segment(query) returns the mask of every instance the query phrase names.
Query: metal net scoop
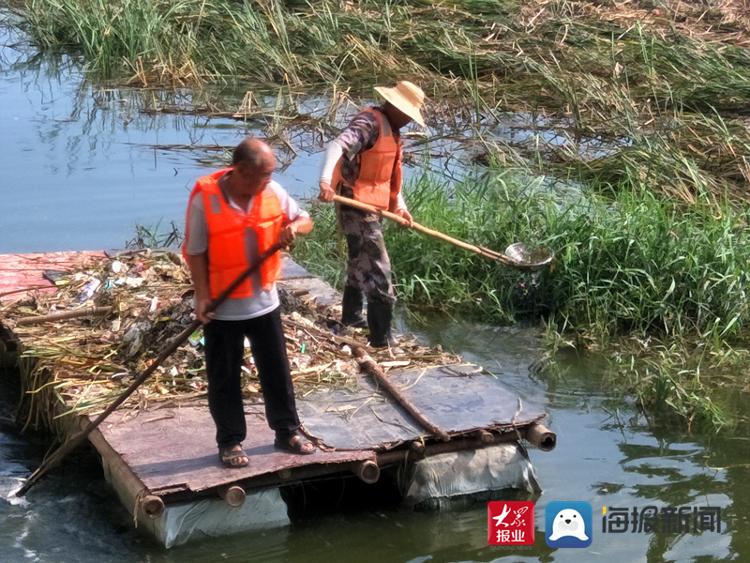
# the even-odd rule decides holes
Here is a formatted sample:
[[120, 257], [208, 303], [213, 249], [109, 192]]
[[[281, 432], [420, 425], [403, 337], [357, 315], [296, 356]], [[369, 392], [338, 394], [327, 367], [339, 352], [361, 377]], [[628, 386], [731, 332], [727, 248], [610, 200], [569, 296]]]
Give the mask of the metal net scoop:
[[554, 253], [550, 248], [541, 246], [535, 247], [530, 247], [521, 242], [517, 242], [508, 246], [504, 251], [503, 256], [508, 259], [513, 266], [526, 269], [538, 269], [550, 265], [554, 260]]
[[395, 214], [362, 202], [334, 194], [333, 201], [371, 213], [378, 214], [406, 227], [410, 228], [439, 239], [464, 249], [500, 262], [506, 265], [521, 269], [534, 270], [542, 268], [554, 262], [554, 253], [547, 247], [529, 247], [525, 244], [520, 242], [512, 244], [505, 249], [504, 254], [485, 247], [476, 245], [460, 240], [441, 232], [424, 226]]

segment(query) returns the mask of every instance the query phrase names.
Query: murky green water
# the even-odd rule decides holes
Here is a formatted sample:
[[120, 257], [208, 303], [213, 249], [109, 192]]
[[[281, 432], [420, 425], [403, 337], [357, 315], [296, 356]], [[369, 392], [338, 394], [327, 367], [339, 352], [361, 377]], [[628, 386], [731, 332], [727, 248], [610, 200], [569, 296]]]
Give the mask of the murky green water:
[[[342, 560], [381, 561], [584, 561], [588, 560], [633, 561], [750, 560], [750, 524], [745, 508], [750, 505], [750, 442], [747, 437], [688, 437], [667, 429], [651, 430], [628, 403], [609, 395], [601, 384], [601, 367], [570, 359], [567, 377], [553, 383], [534, 380], [528, 367], [539, 354], [540, 342], [534, 330], [482, 327], [440, 317], [406, 326], [488, 368], [524, 399], [543, 404], [551, 415], [550, 425], [558, 434], [558, 448], [551, 453], [530, 452], [544, 491], [536, 505], [537, 546], [511, 551], [486, 546], [486, 512], [483, 504], [440, 512], [414, 512], [389, 508], [336, 511], [295, 521], [292, 527], [207, 541], [164, 552], [134, 531], [128, 516], [104, 483], [96, 459], [83, 456], [43, 481], [21, 502], [7, 494], [40, 462], [44, 445], [0, 432], [0, 541], [2, 561], [319, 561]], [[188, 191], [197, 176], [214, 167], [221, 155], [213, 146], [232, 145], [252, 129], [234, 120], [138, 113], [144, 99], [135, 91], [93, 89], [82, 83], [80, 67], [70, 59], [45, 60], [34, 57], [17, 34], [0, 31], [0, 166], [4, 177], [0, 210], [0, 253], [118, 247], [134, 235], [134, 225], [181, 224]], [[654, 506], [721, 506], [722, 531], [696, 534], [601, 534], [597, 520], [602, 506], [640, 508]], [[590, 501], [595, 513], [594, 543], [586, 550], [549, 550], [543, 539], [544, 508], [550, 500]], [[298, 198], [313, 194], [319, 156], [300, 151], [276, 177]], [[196, 144], [191, 151], [177, 147]], [[7, 399], [0, 410], [8, 411]]]

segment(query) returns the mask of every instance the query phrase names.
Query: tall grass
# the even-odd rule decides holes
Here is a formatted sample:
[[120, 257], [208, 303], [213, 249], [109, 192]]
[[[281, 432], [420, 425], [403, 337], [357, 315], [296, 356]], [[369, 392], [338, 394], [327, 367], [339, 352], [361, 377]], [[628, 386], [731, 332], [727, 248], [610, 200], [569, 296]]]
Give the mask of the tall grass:
[[746, 200], [748, 191], [750, 132], [738, 116], [750, 107], [750, 52], [744, 47], [700, 39], [719, 24], [694, 20], [691, 36], [675, 31], [669, 34], [650, 21], [624, 26], [592, 11], [562, 0], [549, 3], [468, 1], [435, 3], [417, 0], [379, 2], [374, 0], [305, 2], [206, 0], [53, 0], [28, 0], [23, 11], [31, 38], [41, 47], [78, 49], [94, 76], [132, 80], [143, 85], [218, 82], [241, 79], [314, 93], [369, 88], [372, 84], [407, 77], [420, 82], [430, 95], [429, 120], [436, 125], [458, 114], [478, 124], [493, 120], [509, 109], [569, 117], [573, 136], [599, 135], [632, 140], [631, 147], [614, 156], [589, 164], [585, 156], [567, 152], [564, 163], [577, 173], [587, 168], [613, 186], [621, 184], [621, 176], [644, 175], [651, 187], [690, 202], [708, 192], [722, 196], [727, 190]]
[[129, 72], [139, 64], [157, 76], [168, 67], [176, 77], [182, 68], [189, 80], [243, 75], [250, 79], [315, 85], [336, 80], [369, 82], [399, 75], [417, 75], [442, 91], [457, 78], [477, 81], [488, 96], [501, 91], [504, 98], [560, 107], [579, 105], [581, 95], [606, 108], [614, 94], [624, 90], [638, 102], [661, 107], [678, 106], [744, 110], [750, 97], [750, 56], [744, 48], [700, 42], [678, 34], [667, 39], [637, 25], [627, 30], [606, 22], [566, 16], [546, 20], [531, 29], [523, 19], [519, 4], [508, 2], [380, 2], [365, 0], [343, 4], [330, 0], [319, 2], [232, 2], [228, 0], [117, 0], [108, 3], [101, 0], [27, 0], [25, 15], [33, 38], [43, 47], [68, 46], [81, 47], [92, 70], [110, 76]]
[[[625, 334], [729, 338], [742, 332], [750, 320], [747, 292], [749, 276], [746, 266], [750, 257], [750, 237], [746, 228], [748, 214], [720, 202], [721, 213], [701, 202], [689, 207], [661, 199], [648, 189], [626, 186], [606, 198], [593, 192], [578, 197], [558, 196], [543, 178], [528, 176], [525, 171], [494, 169], [483, 177], [452, 186], [426, 174], [407, 187], [407, 201], [416, 220], [462, 239], [500, 250], [517, 241], [550, 246], [558, 255], [555, 270], [535, 275], [518, 272], [413, 231], [389, 225], [385, 231], [400, 296], [404, 301], [430, 307], [466, 312], [486, 321], [511, 322], [527, 316], [546, 318], [561, 330], [580, 330], [601, 338]], [[316, 230], [297, 250], [298, 257], [319, 273], [329, 276], [344, 262], [344, 250], [335, 236], [335, 218], [329, 206], [315, 207]]]
[[[654, 420], [678, 418], [692, 428], [717, 429], [737, 423], [732, 413], [726, 410], [727, 398], [744, 385], [737, 375], [748, 367], [748, 354], [734, 353], [732, 343], [742, 343], [750, 326], [750, 307], [748, 303], [750, 239], [747, 228], [748, 212], [721, 201], [686, 206], [665, 199], [634, 183], [627, 183], [605, 196], [599, 189], [561, 190], [547, 178], [530, 176], [528, 170], [492, 168], [486, 175], [451, 186], [427, 173], [408, 186], [406, 197], [415, 220], [456, 237], [499, 250], [516, 240], [553, 247], [558, 259], [555, 268], [536, 275], [516, 271], [407, 229], [386, 224], [385, 235], [394, 270], [399, 299], [413, 306], [433, 308], [491, 322], [543, 321], [547, 327], [549, 370], [554, 367], [555, 350], [569, 345], [580, 351], [606, 348], [612, 356], [611, 386], [631, 392]], [[317, 229], [297, 246], [295, 256], [310, 269], [335, 283], [341, 283], [346, 249], [337, 234], [335, 217], [331, 206], [318, 204], [312, 207]]]

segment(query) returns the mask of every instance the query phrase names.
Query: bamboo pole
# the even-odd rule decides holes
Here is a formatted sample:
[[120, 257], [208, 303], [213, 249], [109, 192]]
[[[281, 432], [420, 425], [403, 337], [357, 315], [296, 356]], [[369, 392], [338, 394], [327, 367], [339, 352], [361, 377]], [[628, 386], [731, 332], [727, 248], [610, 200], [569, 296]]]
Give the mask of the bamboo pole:
[[44, 323], [45, 322], [64, 320], [94, 315], [103, 315], [112, 311], [113, 306], [103, 306], [101, 307], [88, 307], [81, 309], [48, 314], [47, 315], [24, 317], [19, 319], [16, 323], [17, 326], [24, 326]]
[[[159, 365], [183, 344], [194, 331], [202, 324], [196, 319], [170, 342], [148, 368], [134, 380], [128, 388], [93, 421], [88, 424], [83, 430], [65, 442], [39, 465], [23, 485], [14, 495], [21, 497], [47, 472], [58, 465], [66, 455], [76, 448], [118, 407], [154, 372]], [[209, 305], [206, 312], [209, 313], [213, 311], [249, 276], [259, 268], [264, 261], [283, 248], [282, 243], [276, 243], [269, 250], [262, 254], [254, 264], [249, 267], [239, 276], [214, 300]]]
[[352, 472], [362, 481], [367, 484], [374, 484], [379, 480], [381, 472], [377, 462], [372, 460], [365, 460], [363, 461], [354, 462], [351, 466]]
[[550, 451], [556, 447], [556, 434], [550, 430], [544, 425], [539, 422], [535, 422], [530, 425], [526, 431], [526, 440], [530, 443], [543, 451]]
[[450, 441], [450, 436], [443, 430], [429, 421], [419, 409], [405, 397], [395, 385], [393, 385], [377, 364], [364, 350], [360, 345], [353, 348], [353, 354], [361, 369], [370, 375], [377, 383], [398, 404], [424, 429], [444, 442]]
[[371, 205], [335, 194], [332, 201], [371, 213], [375, 213], [381, 216], [389, 219], [401, 225], [418, 231], [449, 243], [466, 250], [497, 261], [509, 266], [516, 266], [523, 267], [524, 265], [511, 259], [507, 256], [503, 254], [490, 249], [465, 242], [435, 230], [429, 228], [416, 222], [411, 223], [407, 220], [400, 216], [385, 210], [380, 209]]
[[221, 487], [217, 489], [218, 494], [227, 504], [229, 506], [233, 508], [237, 508], [243, 505], [246, 499], [246, 492], [244, 488], [236, 484], [232, 484], [232, 485]]

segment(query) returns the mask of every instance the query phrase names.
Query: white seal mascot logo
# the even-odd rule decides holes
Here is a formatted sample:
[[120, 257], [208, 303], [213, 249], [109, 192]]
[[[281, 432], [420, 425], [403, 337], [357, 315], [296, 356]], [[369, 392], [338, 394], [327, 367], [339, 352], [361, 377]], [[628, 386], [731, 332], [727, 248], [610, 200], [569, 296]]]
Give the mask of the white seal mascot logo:
[[556, 514], [553, 521], [552, 530], [552, 534], [549, 538], [550, 541], [555, 541], [561, 538], [571, 536], [583, 541], [590, 540], [586, 534], [584, 521], [581, 515], [577, 510], [571, 509], [563, 509]]

